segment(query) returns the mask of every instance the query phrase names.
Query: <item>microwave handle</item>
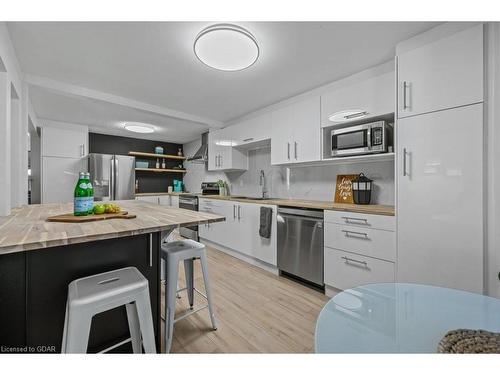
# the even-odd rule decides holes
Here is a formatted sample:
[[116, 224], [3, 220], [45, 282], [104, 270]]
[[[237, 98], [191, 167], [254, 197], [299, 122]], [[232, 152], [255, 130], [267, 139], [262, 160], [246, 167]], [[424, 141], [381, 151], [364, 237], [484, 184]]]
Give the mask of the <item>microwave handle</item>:
[[370, 151], [372, 148], [372, 142], [371, 131], [371, 127], [368, 127], [367, 132], [367, 146]]

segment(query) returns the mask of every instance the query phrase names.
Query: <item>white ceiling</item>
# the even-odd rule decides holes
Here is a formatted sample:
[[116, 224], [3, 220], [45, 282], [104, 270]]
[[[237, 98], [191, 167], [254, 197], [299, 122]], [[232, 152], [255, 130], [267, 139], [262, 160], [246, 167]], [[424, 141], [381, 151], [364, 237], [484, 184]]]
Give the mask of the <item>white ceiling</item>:
[[[207, 131], [207, 125], [177, 119], [143, 111], [129, 107], [73, 95], [65, 95], [33, 85], [30, 89], [30, 96], [35, 112], [39, 118], [78, 124], [87, 125], [92, 132], [132, 137], [137, 138], [167, 141], [178, 143], [186, 143], [198, 138], [201, 133]], [[149, 134], [139, 134], [124, 130], [124, 123], [128, 121], [144, 122], [155, 126], [155, 133]]]
[[[13, 22], [8, 25], [17, 55], [24, 73], [43, 77], [223, 122], [228, 121], [313, 88], [344, 77], [389, 60], [394, 56], [395, 44], [438, 24], [427, 22], [243, 22], [238, 24], [250, 30], [259, 42], [261, 54], [258, 61], [247, 70], [236, 72], [222, 72], [209, 68], [197, 60], [193, 52], [193, 42], [198, 32], [211, 23], [201, 22], [104, 22], [100, 23], [80, 22]], [[85, 100], [74, 98], [66, 104], [61, 96], [34, 90], [33, 104], [40, 117], [59, 117], [83, 123], [96, 120], [103, 128], [127, 115], [126, 109], [104, 108], [107, 103], [89, 103]], [[189, 138], [192, 130], [201, 125], [192, 123], [174, 124], [172, 118], [157, 119]], [[139, 111], [134, 119], [138, 120], [142, 115]]]

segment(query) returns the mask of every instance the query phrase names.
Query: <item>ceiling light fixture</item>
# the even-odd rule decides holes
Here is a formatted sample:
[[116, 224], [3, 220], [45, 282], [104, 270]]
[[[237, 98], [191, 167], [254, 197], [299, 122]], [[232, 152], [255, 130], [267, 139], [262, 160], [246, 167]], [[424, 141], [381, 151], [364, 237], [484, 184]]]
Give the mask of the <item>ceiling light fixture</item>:
[[194, 53], [201, 62], [210, 67], [224, 71], [238, 71], [248, 68], [256, 62], [259, 56], [259, 46], [254, 36], [247, 30], [239, 26], [231, 24], [216, 24], [203, 29], [197, 36], [194, 43]]
[[155, 130], [153, 126], [146, 124], [138, 122], [129, 122], [125, 123], [124, 128], [129, 131], [137, 133], [153, 133]]

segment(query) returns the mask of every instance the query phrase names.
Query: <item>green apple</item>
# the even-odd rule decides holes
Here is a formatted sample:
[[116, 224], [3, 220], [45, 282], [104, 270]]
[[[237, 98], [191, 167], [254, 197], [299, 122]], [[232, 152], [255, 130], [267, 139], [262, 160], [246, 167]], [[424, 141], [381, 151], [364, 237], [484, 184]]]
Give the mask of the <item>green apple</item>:
[[104, 204], [95, 204], [93, 210], [94, 214], [104, 214], [106, 210], [106, 208]]

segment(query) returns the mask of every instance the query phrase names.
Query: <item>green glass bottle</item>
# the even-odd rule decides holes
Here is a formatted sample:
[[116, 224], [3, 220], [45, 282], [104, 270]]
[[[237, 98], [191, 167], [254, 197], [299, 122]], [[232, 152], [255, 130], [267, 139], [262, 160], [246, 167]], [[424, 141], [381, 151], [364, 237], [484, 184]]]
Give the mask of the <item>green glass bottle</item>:
[[88, 199], [87, 203], [88, 207], [88, 213], [89, 215], [93, 214], [94, 198], [94, 193], [92, 184], [90, 180], [90, 173], [86, 173], [87, 187]]
[[78, 181], [75, 187], [74, 194], [74, 216], [83, 216], [88, 215], [88, 190], [86, 178], [86, 172], [80, 172]]

